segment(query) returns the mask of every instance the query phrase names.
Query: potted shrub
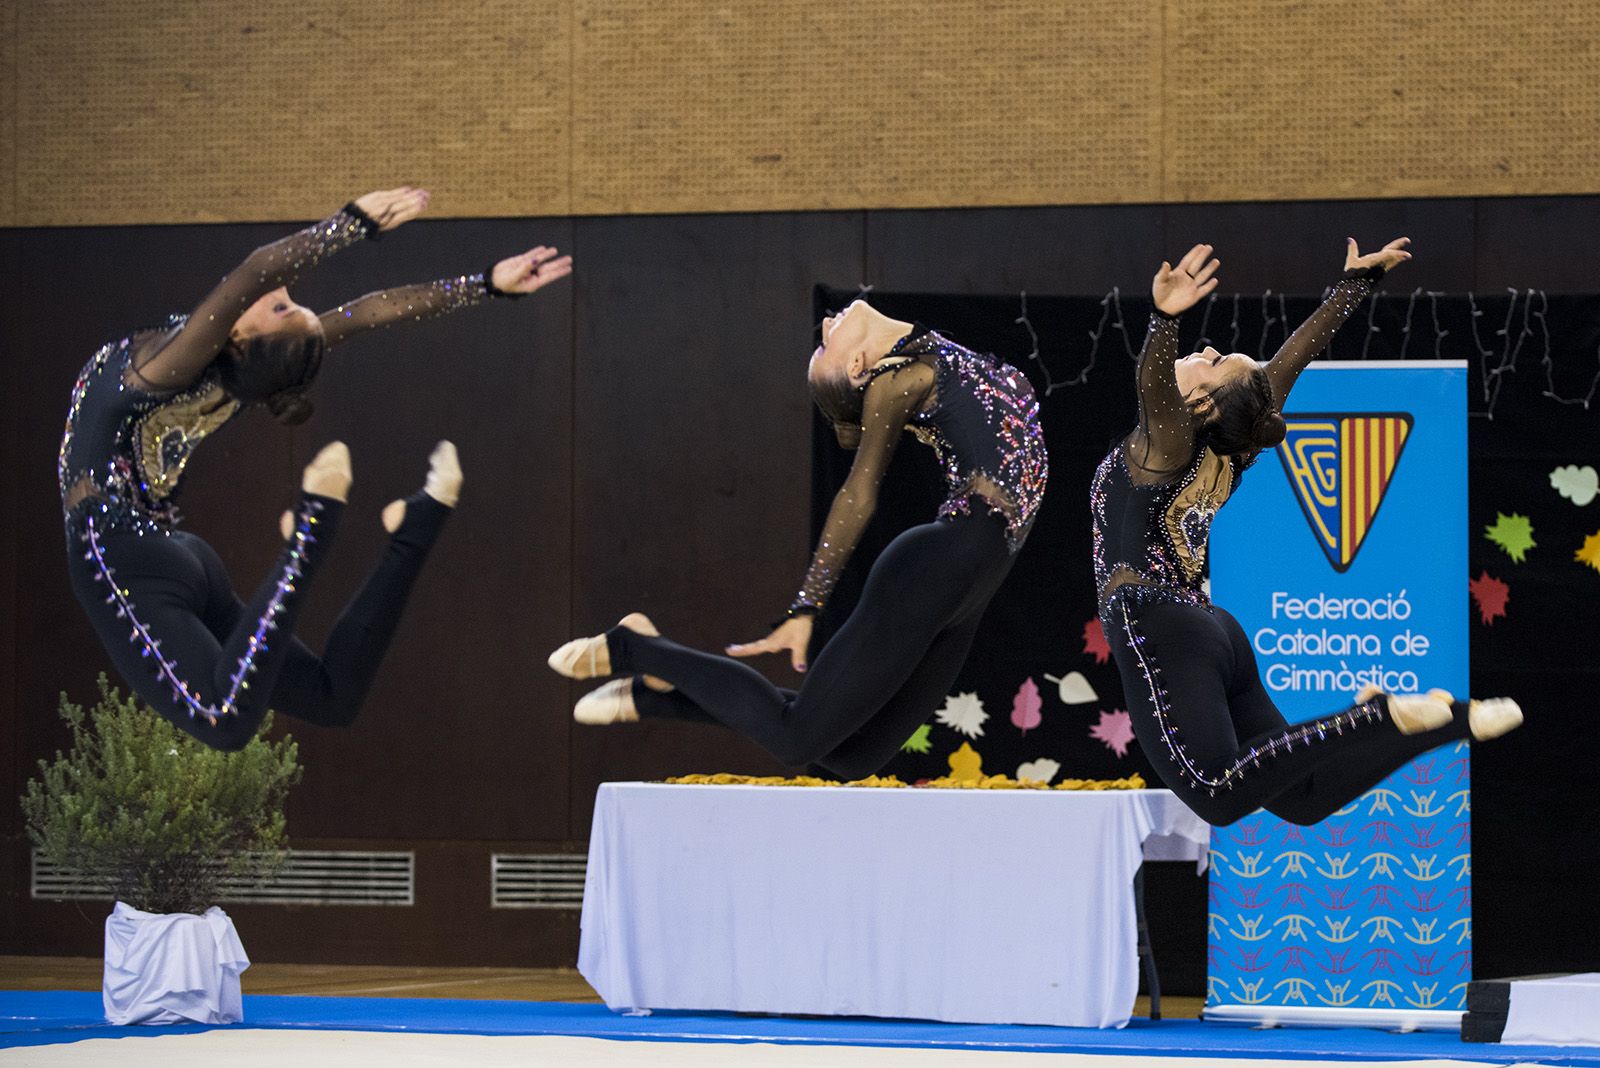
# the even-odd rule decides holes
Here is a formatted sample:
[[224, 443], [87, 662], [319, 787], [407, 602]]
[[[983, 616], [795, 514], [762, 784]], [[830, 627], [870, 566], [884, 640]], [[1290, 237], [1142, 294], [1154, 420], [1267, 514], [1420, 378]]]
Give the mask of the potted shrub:
[[116, 904], [106, 922], [104, 1000], [110, 1023], [238, 1022], [242, 1017], [239, 976], [249, 963], [229, 917], [213, 904], [223, 883], [268, 881], [283, 864], [286, 844], [283, 800], [301, 774], [294, 740], [266, 741], [266, 727], [239, 752], [216, 752], [182, 733], [134, 698], [125, 698], [100, 675], [100, 700], [87, 712], [61, 694], [60, 714], [71, 730], [71, 750], [40, 762], [40, 777], [29, 782], [21, 802], [30, 838], [45, 859], [103, 888]]

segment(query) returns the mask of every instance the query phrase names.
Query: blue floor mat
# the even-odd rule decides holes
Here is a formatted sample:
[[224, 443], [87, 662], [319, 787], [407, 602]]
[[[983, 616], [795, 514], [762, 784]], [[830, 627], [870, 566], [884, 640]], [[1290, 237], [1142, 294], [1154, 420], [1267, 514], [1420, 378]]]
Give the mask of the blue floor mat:
[[[543, 1002], [259, 995], [244, 997], [245, 1028], [384, 1031], [489, 1035], [557, 1035], [619, 1040], [749, 1042], [940, 1048], [1142, 1056], [1197, 1056], [1284, 1059], [1457, 1059], [1502, 1064], [1537, 1060], [1544, 1064], [1600, 1067], [1600, 1048], [1469, 1044], [1443, 1032], [1401, 1034], [1369, 1029], [1284, 1028], [1260, 1030], [1239, 1023], [1136, 1019], [1123, 1030], [960, 1024], [856, 1018], [776, 1017], [718, 1013], [660, 1012], [645, 1016], [618, 1015], [598, 1004]], [[212, 1029], [201, 1025], [158, 1027], [111, 1027], [103, 1021], [101, 995], [93, 992], [12, 992], [0, 992], [0, 1048], [129, 1036], [192, 1033]]]

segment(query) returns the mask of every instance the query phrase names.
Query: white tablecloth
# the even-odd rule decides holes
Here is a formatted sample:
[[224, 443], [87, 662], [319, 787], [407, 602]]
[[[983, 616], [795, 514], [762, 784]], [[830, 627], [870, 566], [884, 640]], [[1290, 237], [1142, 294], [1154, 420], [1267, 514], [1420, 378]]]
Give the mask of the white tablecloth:
[[1513, 980], [1510, 985], [1507, 1021], [1500, 1040], [1504, 1044], [1526, 1044], [1600, 1046], [1600, 972], [1553, 976], [1541, 979]]
[[238, 1023], [243, 1019], [240, 974], [251, 965], [230, 918], [220, 908], [212, 907], [202, 914], [151, 914], [117, 901], [105, 925], [103, 999], [106, 1021], [112, 1025], [197, 1023], [208, 1024]]
[[713, 786], [615, 783], [600, 786], [592, 828], [582, 918], [579, 969], [613, 1010], [674, 1009], [918, 1018], [948, 1021], [1122, 1027], [1130, 1017], [1139, 982], [1132, 884], [1146, 839], [1159, 839], [1161, 859], [1199, 859], [1210, 840], [1207, 827], [1167, 791], [980, 791]]

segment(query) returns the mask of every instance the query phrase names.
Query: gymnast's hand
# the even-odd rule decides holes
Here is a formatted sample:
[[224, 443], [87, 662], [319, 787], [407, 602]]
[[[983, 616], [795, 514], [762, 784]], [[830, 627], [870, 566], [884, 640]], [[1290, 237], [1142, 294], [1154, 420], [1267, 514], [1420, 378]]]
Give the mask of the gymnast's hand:
[[423, 189], [407, 186], [394, 189], [371, 192], [355, 200], [354, 205], [376, 223], [380, 232], [389, 231], [418, 216], [427, 208], [431, 194]]
[[1361, 255], [1355, 239], [1351, 236], [1347, 241], [1347, 251], [1345, 265], [1345, 270], [1379, 267], [1386, 273], [1398, 265], [1412, 258], [1412, 254], [1405, 250], [1411, 239], [1407, 237], [1401, 237], [1390, 242], [1377, 252]]
[[1187, 310], [1216, 288], [1218, 281], [1214, 276], [1221, 261], [1210, 257], [1214, 247], [1206, 244], [1197, 244], [1182, 258], [1176, 268], [1164, 260], [1152, 283], [1152, 294], [1157, 309], [1170, 316], [1176, 316]]
[[525, 253], [501, 260], [492, 269], [490, 282], [495, 289], [503, 293], [528, 294], [571, 273], [572, 269], [572, 256], [558, 256], [558, 250], [552, 247], [539, 246]]
[[746, 657], [769, 653], [789, 652], [794, 670], [802, 673], [807, 669], [805, 660], [812, 633], [814, 618], [808, 613], [791, 617], [775, 629], [764, 639], [750, 643], [729, 645], [725, 651], [733, 657]]

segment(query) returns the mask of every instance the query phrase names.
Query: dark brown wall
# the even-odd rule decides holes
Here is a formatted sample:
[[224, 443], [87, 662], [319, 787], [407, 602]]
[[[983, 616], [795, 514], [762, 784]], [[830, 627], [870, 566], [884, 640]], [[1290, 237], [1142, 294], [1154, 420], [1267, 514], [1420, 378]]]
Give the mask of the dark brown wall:
[[[357, 468], [352, 514], [314, 595], [307, 636], [316, 642], [378, 548], [380, 505], [415, 488], [433, 441], [450, 435], [460, 446], [469, 482], [460, 512], [432, 559], [362, 720], [345, 732], [294, 726], [307, 776], [291, 802], [290, 830], [301, 846], [417, 849], [418, 903], [414, 910], [235, 908], [256, 960], [570, 964], [576, 952], [576, 914], [487, 909], [490, 851], [582, 850], [598, 782], [699, 770], [776, 771], [754, 747], [725, 733], [676, 723], [577, 731], [567, 713], [576, 692], [542, 665], [554, 645], [642, 608], [675, 637], [706, 647], [759, 634], [790, 598], [808, 552], [810, 419], [801, 376], [810, 336], [810, 284], [971, 293], [1143, 291], [1155, 263], [1202, 239], [1217, 244], [1228, 290], [1318, 292], [1339, 270], [1346, 233], [1371, 246], [1402, 232], [1414, 237], [1417, 260], [1398, 283], [1426, 290], [1595, 289], [1596, 258], [1582, 236], [1600, 231], [1600, 198], [1146, 206], [424, 222], [342, 255], [296, 289], [318, 306], [379, 286], [471, 269], [540, 241], [575, 252], [575, 279], [532, 299], [364, 337], [329, 358], [312, 423], [289, 431], [251, 413], [200, 452], [185, 494], [188, 527], [214, 543], [242, 587], [264, 572], [277, 549], [273, 526], [311, 452], [333, 436], [350, 443]], [[56, 693], [87, 697], [105, 659], [67, 589], [52, 467], [68, 392], [78, 367], [101, 342], [187, 306], [253, 246], [285, 231], [281, 226], [234, 225], [0, 231], [0, 354], [8, 403], [0, 406], [5, 528], [0, 540], [0, 810], [0, 952], [97, 952], [101, 908], [29, 902], [27, 849], [14, 799], [37, 761], [60, 745]], [[1165, 889], [1180, 914], [1203, 913], [1192, 877]]]

